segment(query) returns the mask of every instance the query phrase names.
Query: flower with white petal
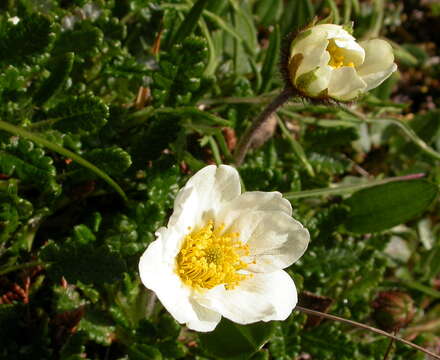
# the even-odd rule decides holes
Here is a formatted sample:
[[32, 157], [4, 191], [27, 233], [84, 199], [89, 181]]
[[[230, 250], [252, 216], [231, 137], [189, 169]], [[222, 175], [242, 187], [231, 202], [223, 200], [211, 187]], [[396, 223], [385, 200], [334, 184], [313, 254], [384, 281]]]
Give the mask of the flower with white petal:
[[380, 85], [385, 80], [397, 69], [394, 59], [392, 47], [385, 40], [375, 39], [358, 42], [349, 32], [347, 27], [333, 24], [320, 24], [306, 29], [298, 34], [291, 43], [288, 64], [290, 80], [294, 87], [305, 96], [315, 98], [331, 98], [342, 101], [352, 100], [361, 94]]
[[217, 167], [210, 164], [196, 173], [179, 192], [175, 200], [173, 212], [166, 227], [159, 228], [156, 233], [157, 239], [150, 244], [140, 259], [139, 268], [141, 280], [146, 287], [154, 291], [161, 302], [177, 321], [185, 324], [191, 329], [203, 332], [212, 331], [220, 321], [222, 316], [240, 324], [247, 324], [259, 321], [282, 320], [287, 318], [297, 303], [297, 292], [293, 279], [283, 270], [303, 255], [309, 242], [309, 233], [300, 223], [291, 217], [292, 211], [290, 203], [277, 192], [241, 192], [239, 174], [234, 167], [223, 165]]
[[9, 22], [13, 24], [13, 25], [17, 25], [20, 21], [20, 18], [16, 16], [9, 18], [8, 21]]

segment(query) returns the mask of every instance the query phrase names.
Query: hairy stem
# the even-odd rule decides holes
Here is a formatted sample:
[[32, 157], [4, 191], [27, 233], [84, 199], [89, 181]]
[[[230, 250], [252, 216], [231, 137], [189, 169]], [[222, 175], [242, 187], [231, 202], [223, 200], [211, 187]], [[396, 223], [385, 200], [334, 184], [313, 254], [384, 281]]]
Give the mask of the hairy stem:
[[276, 110], [287, 102], [294, 94], [291, 88], [286, 88], [276, 97], [271, 101], [254, 121], [251, 125], [245, 132], [240, 139], [234, 155], [234, 159], [236, 166], [240, 166], [243, 161], [255, 135], [261, 128], [270, 117]]
[[440, 356], [420, 346], [409, 341], [387, 332], [371, 326], [351, 320], [347, 319], [334, 315], [325, 313], [300, 306], [296, 306], [296, 310], [307, 314], [324, 318], [340, 322], [356, 327], [370, 331], [387, 337], [394, 340], [405, 344], [434, 358], [440, 360]]

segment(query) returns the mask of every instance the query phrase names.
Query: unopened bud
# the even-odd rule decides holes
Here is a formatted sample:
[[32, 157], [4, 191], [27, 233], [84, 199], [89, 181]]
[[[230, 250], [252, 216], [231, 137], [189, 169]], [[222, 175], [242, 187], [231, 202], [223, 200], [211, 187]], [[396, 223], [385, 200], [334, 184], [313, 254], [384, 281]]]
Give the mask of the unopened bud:
[[309, 98], [326, 99], [333, 99], [341, 101], [351, 101], [363, 93], [378, 86], [392, 74], [397, 68], [394, 59], [392, 47], [386, 41], [379, 39], [374, 39], [358, 42], [351, 34], [351, 26], [343, 26], [332, 24], [320, 24], [314, 26], [310, 26], [298, 33], [291, 43], [287, 62], [283, 65], [288, 69], [283, 71], [290, 78], [286, 80], [302, 95]]
[[373, 317], [380, 328], [390, 331], [398, 329], [406, 326], [414, 317], [414, 303], [412, 298], [406, 293], [399, 291], [383, 291], [378, 294], [372, 304], [374, 310]]

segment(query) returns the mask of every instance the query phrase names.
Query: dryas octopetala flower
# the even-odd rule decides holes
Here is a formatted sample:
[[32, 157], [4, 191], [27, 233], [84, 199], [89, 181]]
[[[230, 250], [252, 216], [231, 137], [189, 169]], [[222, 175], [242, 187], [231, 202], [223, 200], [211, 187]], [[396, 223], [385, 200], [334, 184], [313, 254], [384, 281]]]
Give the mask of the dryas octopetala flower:
[[151, 243], [140, 259], [139, 268], [141, 280], [146, 287], [154, 291], [164, 306], [178, 322], [184, 323], [191, 329], [204, 332], [213, 330], [223, 316], [237, 323], [246, 324], [259, 321], [282, 320], [287, 318], [297, 303], [296, 287], [290, 276], [282, 269], [289, 266], [302, 256], [309, 242], [309, 233], [300, 223], [291, 217], [292, 211], [290, 203], [277, 192], [242, 192], [238, 172], [233, 167], [222, 165], [218, 167], [211, 165], [204, 168], [195, 174], [179, 192], [175, 200], [173, 213], [166, 226], [156, 232], [157, 239]]
[[392, 74], [397, 68], [391, 46], [385, 40], [377, 39], [358, 42], [349, 32], [350, 28], [332, 24], [320, 24], [306, 29], [298, 34], [291, 43], [288, 64], [289, 79], [295, 88], [304, 96], [315, 98], [331, 98], [342, 101], [352, 100], [361, 94], [378, 86]]

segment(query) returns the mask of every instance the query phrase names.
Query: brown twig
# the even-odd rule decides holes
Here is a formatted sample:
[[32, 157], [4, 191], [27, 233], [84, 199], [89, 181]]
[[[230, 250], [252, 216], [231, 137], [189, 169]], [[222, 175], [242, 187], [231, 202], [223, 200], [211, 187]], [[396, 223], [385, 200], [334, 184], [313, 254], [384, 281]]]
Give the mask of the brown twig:
[[321, 312], [302, 307], [303, 306], [296, 306], [295, 310], [308, 314], [321, 317], [340, 322], [344, 323], [376, 333], [387, 337], [403, 343], [434, 358], [440, 360], [440, 356], [418, 345], [397, 336], [371, 326], [347, 319], [334, 315]]

